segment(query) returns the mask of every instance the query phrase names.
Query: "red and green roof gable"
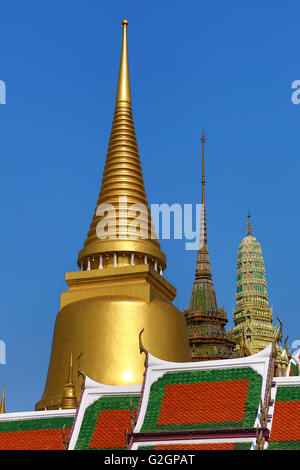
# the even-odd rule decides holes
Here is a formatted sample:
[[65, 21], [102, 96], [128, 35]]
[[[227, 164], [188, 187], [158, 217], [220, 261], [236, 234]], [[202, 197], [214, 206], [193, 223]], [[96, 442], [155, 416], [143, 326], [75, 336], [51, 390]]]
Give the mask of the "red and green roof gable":
[[265, 403], [268, 393], [268, 388], [270, 380], [272, 346], [270, 345], [262, 351], [249, 357], [219, 360], [182, 363], [163, 361], [148, 353], [148, 362], [138, 410], [137, 421], [134, 430], [130, 435], [129, 449], [135, 450], [144, 447], [164, 445], [167, 451], [171, 446], [228, 444], [232, 446], [239, 443], [253, 448], [258, 426], [262, 436], [268, 439], [270, 429], [261, 426], [259, 418], [260, 400]]
[[293, 385], [289, 386], [278, 386], [276, 394], [276, 398], [274, 412], [268, 449], [273, 450], [300, 450], [300, 381], [298, 386]]
[[74, 417], [66, 416], [68, 417], [49, 417], [33, 419], [22, 419], [6, 421], [2, 420], [0, 422], [0, 450], [63, 450], [63, 428], [65, 425], [65, 433], [66, 439], [68, 439]]
[[116, 395], [112, 396], [103, 396], [86, 408], [77, 441], [75, 446], [75, 450], [93, 450], [116, 449], [125, 449], [126, 445], [126, 440], [125, 435], [126, 429], [130, 434], [131, 424], [131, 402], [133, 412], [136, 413], [139, 400], [139, 396], [135, 395], [119, 396]]
[[208, 430], [253, 428], [257, 415], [262, 385], [262, 376], [249, 367], [241, 368], [182, 371], [165, 374], [155, 382], [151, 386], [147, 409], [142, 427], [141, 432], [153, 432], [199, 430]]

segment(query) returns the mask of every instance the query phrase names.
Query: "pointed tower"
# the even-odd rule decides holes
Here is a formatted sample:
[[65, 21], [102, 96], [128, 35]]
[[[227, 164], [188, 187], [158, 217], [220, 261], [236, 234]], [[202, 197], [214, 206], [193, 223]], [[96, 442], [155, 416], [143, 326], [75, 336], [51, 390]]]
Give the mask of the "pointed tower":
[[68, 376], [68, 380], [64, 388], [64, 392], [61, 404], [61, 409], [76, 409], [77, 407], [77, 402], [74, 384], [73, 383], [73, 365], [72, 354], [71, 352], [70, 360]]
[[276, 330], [272, 323], [273, 319], [272, 309], [269, 306], [264, 261], [260, 243], [257, 240], [252, 234], [253, 227], [250, 221], [250, 213], [248, 213], [247, 235], [242, 241], [238, 248], [237, 274], [236, 308], [233, 315], [235, 327], [233, 331], [237, 344], [236, 349], [238, 353], [239, 348], [238, 344], [245, 339], [248, 347], [253, 354], [258, 352], [266, 347], [275, 338]]
[[193, 361], [210, 360], [228, 358], [232, 357], [232, 352], [235, 345], [234, 339], [226, 333], [224, 328], [228, 321], [226, 313], [223, 308], [218, 308], [214, 286], [212, 281], [212, 277], [207, 240], [206, 213], [205, 206], [205, 172], [204, 145], [206, 140], [204, 131], [201, 139], [202, 145], [202, 202], [200, 234], [200, 247], [197, 254], [197, 261], [195, 275], [195, 279], [192, 291], [190, 306], [187, 313], [187, 320], [191, 357]]
[[[116, 385], [142, 384], [144, 369], [144, 359], [139, 353], [139, 332], [144, 328], [144, 346], [155, 356], [170, 361], [189, 361], [189, 353], [187, 331], [184, 316], [172, 303], [177, 291], [161, 274], [166, 267], [166, 260], [155, 234], [146, 197], [132, 114], [127, 42], [127, 20], [123, 20], [123, 39], [115, 111], [99, 197], [88, 235], [83, 248], [78, 255], [79, 272], [67, 273], [65, 279], [70, 289], [61, 295], [61, 308], [56, 320], [49, 368], [44, 394], [36, 406], [36, 410], [59, 408], [64, 391], [65, 381], [65, 365], [72, 351], [77, 358], [82, 352], [81, 367], [89, 377], [100, 383]], [[80, 392], [81, 381], [76, 377], [74, 383], [78, 400]]]
[[3, 386], [2, 395], [0, 407], [0, 414], [4, 414], [5, 412], [5, 383]]

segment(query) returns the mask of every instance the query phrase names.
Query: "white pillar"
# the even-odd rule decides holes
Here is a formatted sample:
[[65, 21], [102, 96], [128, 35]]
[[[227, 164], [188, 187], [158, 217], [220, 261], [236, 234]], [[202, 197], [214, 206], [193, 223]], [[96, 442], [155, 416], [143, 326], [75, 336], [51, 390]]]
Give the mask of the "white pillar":
[[156, 272], [157, 270], [158, 263], [156, 259], [155, 261], [154, 268]]
[[145, 255], [144, 258], [144, 264], [147, 264], [147, 255]]
[[134, 253], [131, 253], [131, 265], [134, 265]]
[[103, 255], [100, 255], [99, 262], [99, 269], [103, 269]]
[[115, 251], [114, 256], [114, 267], [117, 267], [117, 254]]
[[87, 270], [91, 270], [90, 258], [88, 256], [88, 263]]
[[160, 275], [163, 275], [162, 265], [161, 267], [160, 265]]

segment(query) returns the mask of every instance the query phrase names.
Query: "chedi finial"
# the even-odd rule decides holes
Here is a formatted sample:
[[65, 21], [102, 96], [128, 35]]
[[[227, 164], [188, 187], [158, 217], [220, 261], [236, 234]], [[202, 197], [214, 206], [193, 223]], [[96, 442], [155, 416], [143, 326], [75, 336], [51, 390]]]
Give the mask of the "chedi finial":
[[125, 18], [122, 22], [123, 30], [123, 37], [121, 54], [119, 74], [116, 102], [119, 103], [125, 102], [126, 103], [131, 103], [131, 94], [130, 87], [129, 70], [128, 55], [127, 34], [127, 30], [128, 22]]
[[69, 371], [68, 376], [68, 380], [64, 388], [64, 392], [61, 404], [61, 409], [73, 409], [77, 408], [77, 402], [74, 384], [73, 383], [73, 369], [72, 358], [72, 354], [71, 352], [70, 358]]
[[248, 210], [248, 214], [247, 218], [248, 217], [247, 231], [247, 233], [248, 231], [247, 236], [251, 236], [252, 234], [253, 228], [254, 230], [254, 225], [252, 225], [250, 220], [251, 218], [250, 213]]

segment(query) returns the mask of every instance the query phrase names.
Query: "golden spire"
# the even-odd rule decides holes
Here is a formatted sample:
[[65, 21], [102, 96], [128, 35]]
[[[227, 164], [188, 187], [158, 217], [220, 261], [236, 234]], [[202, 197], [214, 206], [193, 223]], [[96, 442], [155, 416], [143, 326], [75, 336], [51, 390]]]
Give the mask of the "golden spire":
[[202, 203], [204, 206], [205, 202], [205, 169], [204, 152], [204, 145], [206, 140], [204, 132], [204, 129], [203, 132], [201, 139], [202, 145]]
[[5, 383], [3, 386], [2, 397], [0, 407], [0, 414], [4, 414], [5, 412]]
[[70, 358], [69, 371], [68, 376], [68, 380], [64, 388], [64, 393], [61, 404], [61, 409], [72, 409], [77, 408], [77, 401], [75, 392], [75, 388], [73, 382], [73, 369], [72, 358], [72, 354], [71, 352]]
[[[146, 196], [134, 125], [132, 116], [127, 43], [127, 20], [123, 20], [123, 37], [115, 111], [99, 197], [96, 209], [84, 247], [78, 255], [78, 264], [81, 269], [96, 269], [100, 266], [105, 267], [120, 266], [116, 260], [121, 260], [123, 265], [135, 264], [131, 256], [137, 255], [159, 269], [166, 269], [166, 258], [162, 252], [153, 226]], [[108, 203], [115, 212], [101, 211]], [[105, 227], [104, 231], [100, 232], [99, 227]]]
[[127, 34], [127, 29], [128, 23], [127, 19], [122, 21], [123, 29], [123, 37], [121, 57], [120, 64], [119, 74], [119, 78], [117, 92], [116, 102], [120, 104], [123, 102], [131, 104], [131, 96], [130, 87], [129, 70], [128, 57]]

